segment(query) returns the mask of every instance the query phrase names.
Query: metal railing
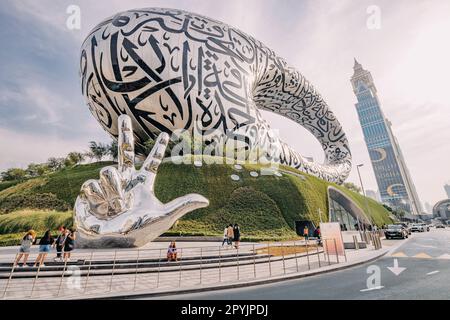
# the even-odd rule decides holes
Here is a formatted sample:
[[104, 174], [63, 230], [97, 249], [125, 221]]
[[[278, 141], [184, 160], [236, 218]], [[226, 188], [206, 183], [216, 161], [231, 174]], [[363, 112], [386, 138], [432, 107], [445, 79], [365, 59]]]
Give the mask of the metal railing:
[[0, 269], [0, 299], [22, 299], [26, 298], [39, 299], [79, 298], [139, 292], [155, 292], [176, 290], [182, 288], [205, 286], [227, 282], [232, 283], [282, 276], [307, 271], [340, 262], [335, 239], [323, 239], [323, 248], [314, 241], [290, 241], [286, 242], [241, 244], [238, 248], [227, 246], [178, 247], [176, 261], [168, 261], [163, 254], [165, 249], [125, 249], [108, 251], [100, 250], [93, 251], [75, 250], [72, 254], [72, 259], [63, 263], [50, 262], [53, 257], [47, 257], [46, 267], [28, 268], [11, 265], [9, 270], [7, 266]]

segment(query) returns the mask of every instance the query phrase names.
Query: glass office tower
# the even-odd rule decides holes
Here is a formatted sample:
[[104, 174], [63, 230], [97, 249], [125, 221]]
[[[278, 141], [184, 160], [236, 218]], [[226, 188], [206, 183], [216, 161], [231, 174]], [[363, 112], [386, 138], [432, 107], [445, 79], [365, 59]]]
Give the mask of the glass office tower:
[[422, 211], [419, 199], [405, 162], [397, 140], [393, 134], [390, 121], [384, 115], [381, 109], [379, 100], [377, 96], [377, 90], [374, 84], [373, 79], [369, 71], [363, 69], [361, 65], [355, 59], [354, 64], [354, 73], [351, 79], [352, 86], [357, 99], [356, 108], [372, 164], [381, 197], [382, 202], [395, 209], [401, 209], [413, 214], [420, 214]]

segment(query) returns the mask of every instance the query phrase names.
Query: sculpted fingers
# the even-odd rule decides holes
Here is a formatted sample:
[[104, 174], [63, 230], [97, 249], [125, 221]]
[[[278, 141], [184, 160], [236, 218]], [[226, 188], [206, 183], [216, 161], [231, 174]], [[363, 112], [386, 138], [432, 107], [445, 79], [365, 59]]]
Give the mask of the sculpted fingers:
[[124, 198], [125, 198], [124, 191], [122, 184], [122, 180], [120, 175], [117, 169], [113, 167], [104, 167], [100, 172], [100, 178], [99, 182], [107, 201], [109, 205], [109, 215], [118, 213], [122, 211], [125, 207]]
[[118, 161], [119, 163], [118, 167], [120, 172], [128, 171], [134, 167], [134, 159], [135, 155], [134, 150], [134, 138], [133, 134], [131, 118], [126, 115], [121, 115], [118, 120], [118, 128], [119, 132], [118, 141]]
[[164, 157], [165, 151], [170, 139], [169, 134], [162, 132], [158, 137], [156, 141], [154, 146], [149, 154], [142, 167], [142, 171], [143, 170], [150, 172], [156, 173], [157, 170], [161, 162]]
[[108, 212], [108, 204], [104, 193], [98, 181], [90, 179], [86, 181], [81, 188], [81, 196], [88, 204], [91, 211], [96, 212], [99, 216], [106, 217]]

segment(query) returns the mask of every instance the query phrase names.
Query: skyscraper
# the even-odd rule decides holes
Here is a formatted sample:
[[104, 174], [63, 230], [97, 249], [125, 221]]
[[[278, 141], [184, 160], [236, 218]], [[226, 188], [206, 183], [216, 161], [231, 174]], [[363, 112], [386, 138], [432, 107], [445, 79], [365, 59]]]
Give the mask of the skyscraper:
[[392, 132], [391, 123], [384, 115], [381, 109], [379, 100], [377, 96], [377, 91], [370, 72], [363, 69], [361, 64], [354, 60], [354, 73], [351, 79], [353, 90], [357, 98], [356, 108], [375, 175], [382, 202], [396, 209], [402, 209], [412, 214], [420, 214], [422, 210], [418, 196], [397, 140]]
[[450, 186], [449, 184], [445, 184], [447, 185], [444, 185], [444, 188], [446, 192], [448, 198], [450, 199]]

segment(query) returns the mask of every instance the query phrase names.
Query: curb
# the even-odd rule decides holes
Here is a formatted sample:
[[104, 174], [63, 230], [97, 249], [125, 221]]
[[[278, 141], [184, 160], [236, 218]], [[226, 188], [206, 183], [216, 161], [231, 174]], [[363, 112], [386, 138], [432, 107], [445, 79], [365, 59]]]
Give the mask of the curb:
[[309, 271], [297, 274], [267, 279], [262, 279], [244, 283], [238, 283], [226, 285], [218, 285], [209, 287], [197, 288], [192, 288], [160, 292], [148, 293], [141, 292], [135, 293], [121, 294], [105, 295], [98, 297], [86, 297], [85, 300], [98, 300], [121, 299], [127, 299], [147, 297], [159, 297], [192, 293], [204, 292], [240, 288], [268, 284], [285, 281], [303, 278], [347, 269], [374, 261], [384, 256], [392, 250], [385, 250], [379, 254], [366, 260], [358, 261], [354, 263], [345, 263], [339, 267], [326, 269], [315, 271]]

